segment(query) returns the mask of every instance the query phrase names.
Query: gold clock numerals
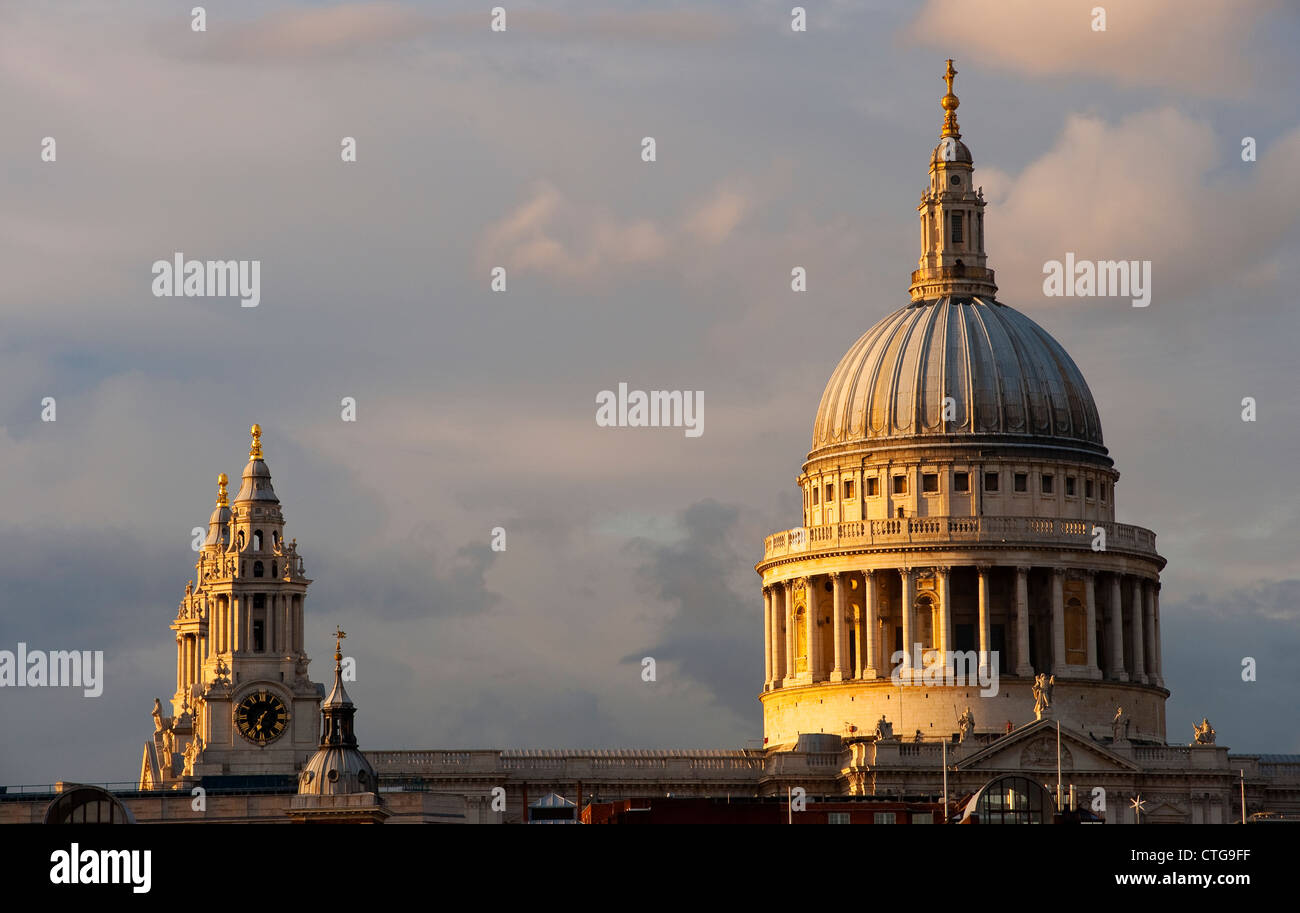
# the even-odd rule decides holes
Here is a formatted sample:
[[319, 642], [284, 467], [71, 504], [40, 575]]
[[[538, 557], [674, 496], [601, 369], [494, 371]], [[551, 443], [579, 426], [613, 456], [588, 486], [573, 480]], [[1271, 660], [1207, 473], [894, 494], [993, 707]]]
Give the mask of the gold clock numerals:
[[289, 714], [284, 702], [275, 694], [263, 689], [244, 698], [235, 709], [235, 726], [244, 738], [258, 745], [263, 745], [279, 737], [284, 732]]

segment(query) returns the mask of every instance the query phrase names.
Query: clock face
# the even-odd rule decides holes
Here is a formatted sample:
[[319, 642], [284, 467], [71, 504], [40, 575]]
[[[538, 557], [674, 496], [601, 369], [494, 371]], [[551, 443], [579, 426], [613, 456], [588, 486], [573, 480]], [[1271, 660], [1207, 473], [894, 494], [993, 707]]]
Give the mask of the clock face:
[[278, 696], [264, 689], [247, 695], [235, 708], [235, 724], [240, 734], [249, 741], [259, 745], [265, 745], [275, 740], [284, 732], [290, 717], [288, 709]]

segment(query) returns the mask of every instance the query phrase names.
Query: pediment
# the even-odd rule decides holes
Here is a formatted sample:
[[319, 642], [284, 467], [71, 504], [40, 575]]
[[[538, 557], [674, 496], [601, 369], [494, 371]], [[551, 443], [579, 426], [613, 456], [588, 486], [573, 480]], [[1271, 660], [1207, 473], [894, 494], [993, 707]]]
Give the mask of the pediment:
[[[1043, 719], [1019, 728], [957, 761], [954, 766], [959, 770], [987, 770], [991, 772], [1014, 770], [1054, 772], [1057, 765], [1057, 732], [1055, 720]], [[1061, 771], [1138, 771], [1138, 765], [1130, 759], [1117, 754], [1084, 734], [1062, 725], [1060, 735]]]

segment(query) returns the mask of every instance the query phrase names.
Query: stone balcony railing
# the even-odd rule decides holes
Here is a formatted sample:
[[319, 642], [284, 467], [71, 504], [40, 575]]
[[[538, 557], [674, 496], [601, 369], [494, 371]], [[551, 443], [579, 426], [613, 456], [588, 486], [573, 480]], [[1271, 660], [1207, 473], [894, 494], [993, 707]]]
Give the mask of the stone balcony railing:
[[935, 268], [919, 269], [912, 272], [911, 281], [913, 285], [926, 281], [959, 279], [982, 280], [991, 283], [995, 282], [995, 275], [993, 269], [961, 265], [953, 265]]
[[485, 776], [538, 776], [562, 779], [574, 779], [606, 776], [723, 779], [752, 776], [764, 766], [764, 752], [755, 750], [614, 750], [461, 750], [366, 751], [365, 755], [381, 778], [405, 777], [438, 779]]
[[1001, 546], [1092, 548], [1095, 526], [1105, 530], [1105, 550], [1137, 554], [1157, 559], [1154, 532], [1145, 528], [1105, 521], [1026, 517], [980, 517], [898, 518], [841, 522], [815, 527], [801, 527], [767, 535], [764, 546], [764, 561], [807, 553], [821, 553], [853, 548], [989, 544]]

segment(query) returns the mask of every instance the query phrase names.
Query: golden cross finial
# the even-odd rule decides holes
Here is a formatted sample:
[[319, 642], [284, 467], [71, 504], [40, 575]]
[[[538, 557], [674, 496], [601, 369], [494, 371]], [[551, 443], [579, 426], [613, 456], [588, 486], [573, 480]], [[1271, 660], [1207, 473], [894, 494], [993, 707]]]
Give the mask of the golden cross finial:
[[340, 627], [336, 626], [336, 651], [335, 656], [336, 662], [340, 662], [342, 658], [341, 649], [341, 640], [347, 636], [346, 632], [342, 631]]
[[219, 489], [217, 499], [217, 506], [223, 507], [228, 505], [228, 496], [227, 492], [228, 478], [225, 473], [220, 473], [217, 478]]
[[250, 459], [260, 460], [263, 459], [263, 455], [260, 438], [262, 432], [259, 424], [253, 424], [250, 429], [252, 436], [252, 442], [249, 454]]
[[953, 59], [949, 58], [947, 62], [947, 68], [943, 77], [947, 85], [947, 92], [941, 100], [941, 104], [945, 111], [944, 127], [941, 135], [945, 137], [949, 136], [960, 137], [959, 129], [956, 118], [956, 110], [959, 105], [959, 100], [952, 91], [954, 78], [957, 73], [953, 65]]

